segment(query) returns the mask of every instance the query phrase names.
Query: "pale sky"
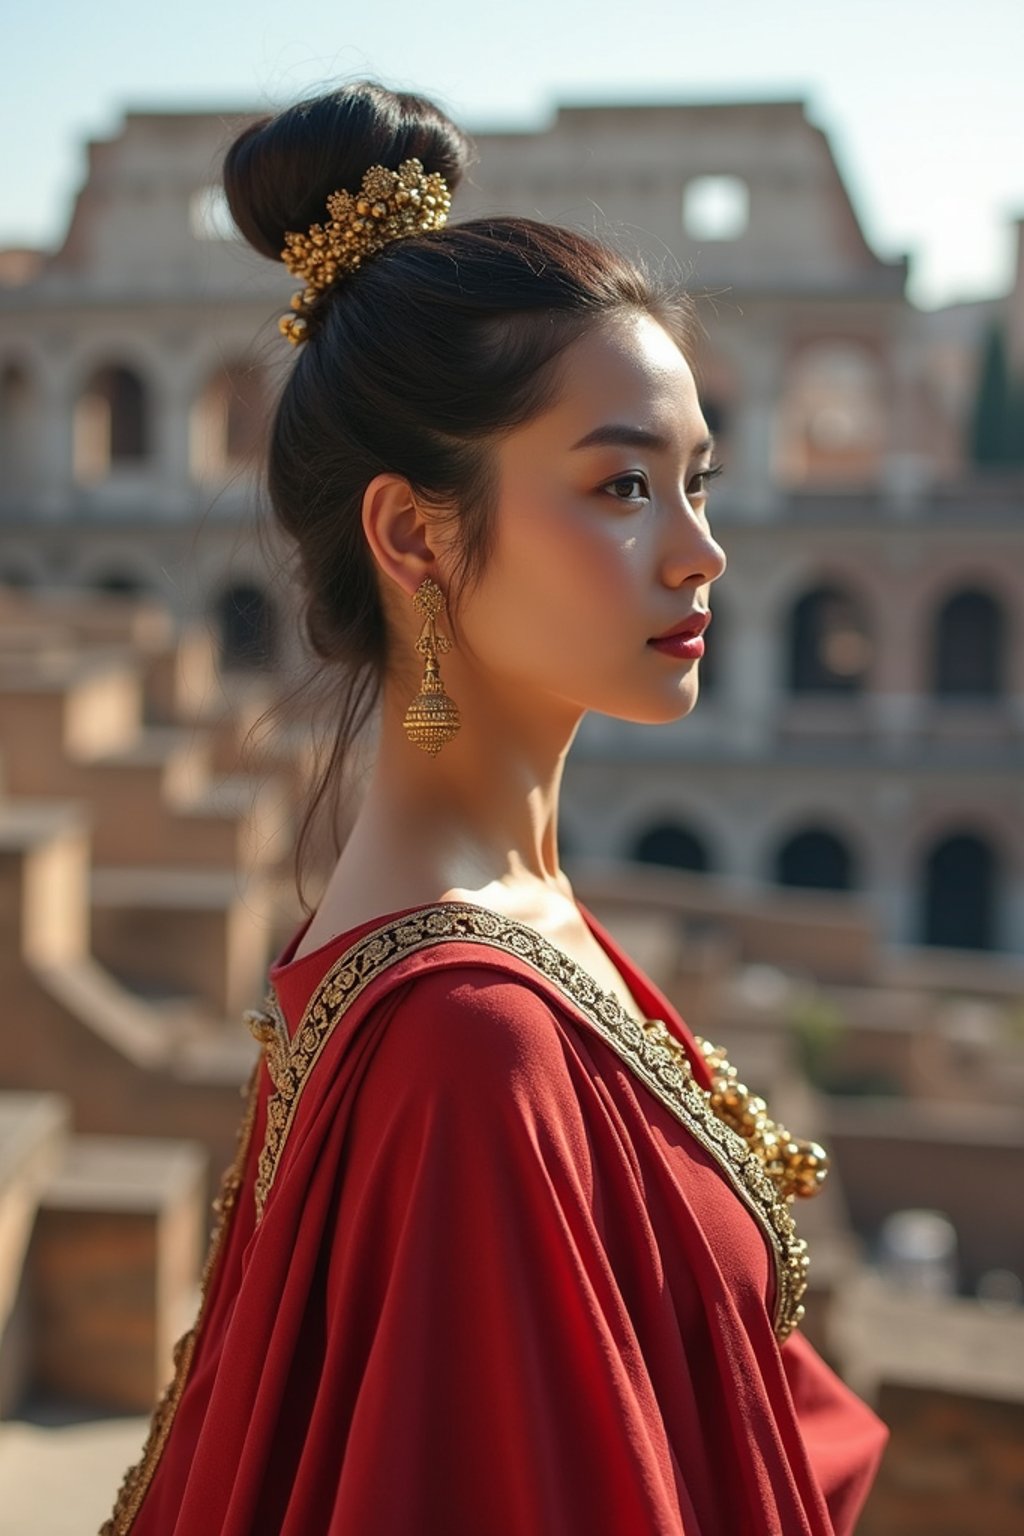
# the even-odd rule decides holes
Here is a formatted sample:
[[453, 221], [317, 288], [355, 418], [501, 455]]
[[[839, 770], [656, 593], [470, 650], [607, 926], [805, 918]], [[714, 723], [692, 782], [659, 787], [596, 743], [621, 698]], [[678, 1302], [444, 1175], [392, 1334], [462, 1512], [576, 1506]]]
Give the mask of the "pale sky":
[[5, 46], [0, 113], [5, 148], [0, 215], [0, 245], [56, 246], [63, 237], [74, 193], [84, 177], [84, 141], [114, 135], [124, 109], [215, 107], [271, 109], [338, 80], [367, 76], [433, 96], [468, 128], [544, 126], [559, 103], [800, 98], [811, 119], [827, 132], [869, 242], [883, 256], [912, 255], [911, 296], [925, 306], [999, 294], [1009, 288], [1014, 237], [1009, 220], [1024, 214], [1024, 3], [1015, 0], [754, 0], [617, 0], [518, 0], [502, 4], [449, 0], [442, 6], [403, 0], [315, 0], [179, 0], [160, 9], [125, 0], [10, 0], [0, 35]]

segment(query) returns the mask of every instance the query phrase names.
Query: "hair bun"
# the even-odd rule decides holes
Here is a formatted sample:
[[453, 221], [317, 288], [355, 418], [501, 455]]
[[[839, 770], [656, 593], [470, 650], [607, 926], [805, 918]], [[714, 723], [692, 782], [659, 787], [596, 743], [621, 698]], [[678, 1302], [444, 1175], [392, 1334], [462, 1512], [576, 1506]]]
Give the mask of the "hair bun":
[[381, 164], [395, 169], [404, 159], [419, 158], [428, 172], [440, 173], [454, 193], [472, 154], [472, 142], [434, 103], [418, 95], [391, 91], [376, 82], [362, 81], [298, 103], [275, 115], [250, 124], [230, 145], [223, 164], [223, 179], [228, 205], [238, 229], [253, 248], [270, 259], [280, 260], [286, 231], [303, 231], [325, 218], [328, 195], [343, 188], [355, 191], [371, 164]]

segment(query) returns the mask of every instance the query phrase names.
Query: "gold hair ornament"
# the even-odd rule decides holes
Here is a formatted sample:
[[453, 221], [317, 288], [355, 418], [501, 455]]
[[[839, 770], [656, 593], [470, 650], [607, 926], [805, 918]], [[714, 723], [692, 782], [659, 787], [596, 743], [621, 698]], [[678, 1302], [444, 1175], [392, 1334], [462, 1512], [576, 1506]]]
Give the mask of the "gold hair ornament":
[[355, 271], [364, 260], [395, 240], [445, 226], [452, 201], [447, 183], [439, 173], [426, 173], [422, 162], [414, 156], [402, 162], [395, 171], [376, 163], [367, 169], [357, 194], [341, 189], [326, 198], [330, 219], [324, 224], [314, 223], [307, 233], [287, 231], [281, 258], [292, 275], [303, 279], [307, 286], [293, 295], [290, 307], [299, 313], [280, 317], [279, 329], [294, 346], [308, 338], [308, 320], [305, 314], [318, 296], [342, 275]]
[[446, 691], [440, 675], [439, 656], [451, 650], [451, 639], [437, 632], [436, 621], [444, 607], [444, 596], [438, 584], [428, 577], [423, 580], [413, 596], [414, 604], [425, 620], [414, 648], [426, 659], [420, 692], [409, 706], [402, 722], [409, 741], [435, 757], [442, 747], [456, 735], [461, 725], [458, 708]]

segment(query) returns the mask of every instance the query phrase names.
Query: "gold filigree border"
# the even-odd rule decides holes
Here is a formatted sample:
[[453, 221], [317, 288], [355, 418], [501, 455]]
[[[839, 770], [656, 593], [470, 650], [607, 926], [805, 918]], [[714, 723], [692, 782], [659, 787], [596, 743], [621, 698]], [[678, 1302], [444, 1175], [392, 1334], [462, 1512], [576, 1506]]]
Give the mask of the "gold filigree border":
[[238, 1129], [235, 1157], [223, 1176], [219, 1193], [213, 1204], [214, 1224], [201, 1278], [199, 1311], [194, 1324], [178, 1341], [173, 1350], [173, 1376], [153, 1412], [147, 1437], [139, 1461], [125, 1473], [111, 1516], [100, 1529], [99, 1536], [127, 1536], [137, 1516], [162, 1454], [184, 1389], [205, 1316], [210, 1282], [225, 1242], [243, 1178], [245, 1164], [257, 1107], [260, 1066], [258, 1061], [246, 1090], [246, 1106]]
[[343, 1013], [373, 980], [408, 955], [441, 942], [466, 942], [497, 949], [520, 959], [554, 985], [716, 1162], [765, 1233], [774, 1262], [776, 1284], [773, 1329], [781, 1342], [801, 1321], [808, 1266], [806, 1244], [797, 1235], [790, 1209], [749, 1144], [714, 1112], [709, 1093], [694, 1079], [689, 1062], [662, 1020], [636, 1021], [611, 992], [603, 990], [580, 965], [535, 930], [508, 917], [468, 903], [440, 903], [381, 926], [358, 941], [335, 962], [317, 987], [287, 1048], [282, 1043], [283, 1019], [272, 987], [268, 992], [265, 1015], [254, 1012], [249, 1024], [266, 1045], [268, 1066], [275, 1089], [268, 1102], [266, 1139], [258, 1163], [255, 1193], [257, 1222], [262, 1218], [305, 1085]]

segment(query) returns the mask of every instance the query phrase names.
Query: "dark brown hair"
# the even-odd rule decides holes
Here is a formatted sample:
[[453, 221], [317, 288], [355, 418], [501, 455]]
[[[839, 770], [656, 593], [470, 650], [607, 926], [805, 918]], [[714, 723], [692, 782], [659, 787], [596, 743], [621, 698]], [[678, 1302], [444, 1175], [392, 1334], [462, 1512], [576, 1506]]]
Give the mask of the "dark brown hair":
[[[294, 541], [304, 597], [303, 628], [333, 687], [333, 743], [303, 821], [296, 847], [297, 877], [314, 814], [330, 788], [337, 792], [347, 751], [374, 708], [389, 662], [389, 642], [374, 563], [360, 523], [364, 487], [386, 470], [404, 476], [423, 503], [457, 512], [457, 571], [449, 601], [454, 622], [460, 593], [483, 569], [491, 546], [496, 499], [489, 445], [495, 434], [523, 425], [552, 402], [557, 386], [556, 358], [589, 326], [620, 311], [645, 311], [660, 320], [688, 353], [693, 329], [693, 303], [678, 286], [657, 280], [638, 262], [585, 234], [531, 219], [506, 216], [478, 219], [396, 241], [318, 297], [274, 417], [267, 452], [267, 488], [276, 522]], [[471, 141], [431, 101], [362, 81], [305, 101], [247, 127], [227, 151], [222, 175], [230, 211], [241, 232], [258, 252], [279, 260], [285, 233], [325, 221], [327, 196], [339, 188], [357, 189], [367, 168], [376, 162], [392, 168], [411, 155], [444, 176], [453, 194], [472, 157]]]

